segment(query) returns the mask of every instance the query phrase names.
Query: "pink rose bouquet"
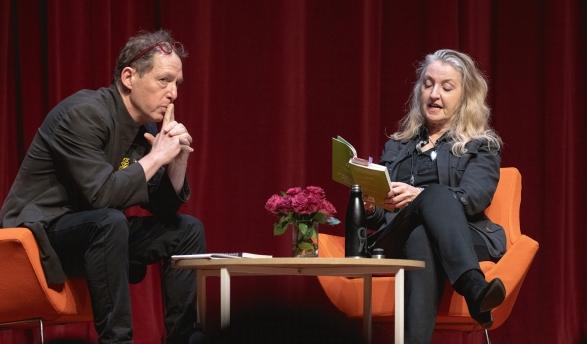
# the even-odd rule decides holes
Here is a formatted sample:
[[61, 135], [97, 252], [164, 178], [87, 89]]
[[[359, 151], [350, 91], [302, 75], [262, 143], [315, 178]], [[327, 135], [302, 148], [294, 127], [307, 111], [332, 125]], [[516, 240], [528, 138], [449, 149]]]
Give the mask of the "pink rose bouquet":
[[273, 235], [281, 235], [285, 232], [289, 225], [293, 225], [295, 242], [294, 245], [294, 255], [309, 255], [302, 252], [314, 249], [317, 253], [317, 224], [322, 224], [335, 225], [341, 222], [333, 216], [336, 212], [335, 207], [327, 200], [323, 189], [316, 186], [308, 186], [304, 188], [300, 187], [293, 187], [284, 192], [272, 195], [266, 202], [265, 207], [268, 211], [278, 216], [278, 221], [274, 224]]

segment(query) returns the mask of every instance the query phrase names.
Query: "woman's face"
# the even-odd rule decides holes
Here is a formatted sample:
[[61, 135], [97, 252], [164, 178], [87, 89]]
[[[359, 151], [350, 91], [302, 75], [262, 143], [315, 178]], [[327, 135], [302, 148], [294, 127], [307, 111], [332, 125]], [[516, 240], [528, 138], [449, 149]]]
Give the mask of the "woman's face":
[[422, 111], [425, 116], [428, 127], [437, 127], [444, 128], [448, 127], [449, 120], [451, 119], [460, 104], [463, 91], [461, 74], [450, 64], [439, 61], [434, 61], [425, 69], [420, 98], [422, 106]]

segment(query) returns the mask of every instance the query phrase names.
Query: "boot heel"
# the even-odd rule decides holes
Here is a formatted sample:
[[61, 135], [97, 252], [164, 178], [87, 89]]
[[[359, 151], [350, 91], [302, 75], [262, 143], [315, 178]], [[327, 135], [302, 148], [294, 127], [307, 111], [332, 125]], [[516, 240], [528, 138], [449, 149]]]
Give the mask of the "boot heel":
[[486, 311], [480, 313], [472, 317], [485, 329], [489, 329], [493, 324], [493, 317], [491, 311]]

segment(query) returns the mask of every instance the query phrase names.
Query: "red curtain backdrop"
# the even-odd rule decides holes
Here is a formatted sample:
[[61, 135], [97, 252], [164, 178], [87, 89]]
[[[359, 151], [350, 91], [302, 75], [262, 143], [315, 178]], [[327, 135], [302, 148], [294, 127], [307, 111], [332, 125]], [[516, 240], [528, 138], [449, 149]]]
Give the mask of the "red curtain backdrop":
[[[393, 132], [404, 112], [414, 77], [415, 64], [427, 53], [444, 47], [465, 51], [477, 61], [489, 80], [493, 125], [504, 140], [503, 166], [516, 166], [523, 174], [522, 230], [540, 243], [540, 249], [509, 320], [492, 334], [494, 343], [576, 343], [587, 335], [585, 288], [587, 283], [583, 245], [587, 238], [580, 219], [587, 210], [584, 200], [587, 144], [579, 136], [587, 129], [585, 107], [585, 44], [587, 15], [584, 0], [383, 1], [331, 0], [166, 1], [162, 0], [38, 1], [0, 0], [0, 200], [7, 193], [26, 149], [47, 112], [63, 98], [82, 88], [96, 88], [109, 84], [117, 53], [127, 38], [140, 30], [169, 29], [191, 54], [184, 63], [184, 79], [176, 105], [176, 117], [189, 128], [196, 142], [189, 172], [193, 195], [183, 210], [202, 219], [206, 226], [209, 251], [248, 251], [284, 256], [290, 254], [290, 238], [272, 236], [273, 217], [263, 209], [265, 201], [272, 194], [295, 185], [320, 185], [344, 218], [348, 190], [330, 179], [330, 137], [340, 135], [353, 142], [361, 156], [379, 157], [387, 134]], [[315, 278], [262, 278], [233, 279], [233, 310], [257, 302], [330, 306]], [[146, 281], [132, 289], [137, 343], [156, 343], [163, 334], [157, 270], [152, 268]], [[49, 339], [75, 337], [95, 340], [91, 325], [51, 326]], [[434, 343], [482, 343], [481, 335], [435, 333]], [[0, 330], [0, 343], [34, 343], [31, 333], [19, 330]], [[375, 327], [376, 342], [390, 342], [388, 324]], [[209, 306], [217, 305], [216, 282], [211, 281], [208, 290], [213, 293]], [[343, 225], [321, 231], [342, 234]], [[217, 312], [211, 308], [211, 321]]]

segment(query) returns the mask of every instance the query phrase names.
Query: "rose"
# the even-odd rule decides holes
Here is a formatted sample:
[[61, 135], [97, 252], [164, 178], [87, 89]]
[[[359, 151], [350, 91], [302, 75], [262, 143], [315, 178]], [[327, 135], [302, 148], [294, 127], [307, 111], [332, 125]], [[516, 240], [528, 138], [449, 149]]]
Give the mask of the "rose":
[[319, 187], [313, 186], [310, 186], [306, 187], [306, 189], [309, 193], [313, 194], [319, 197], [320, 199], [325, 200], [325, 193], [323, 189]]
[[325, 200], [323, 200], [322, 205], [322, 209], [321, 207], [320, 212], [324, 213], [331, 216], [335, 214], [336, 213], [336, 209], [335, 208], [329, 201]]
[[292, 210], [291, 201], [290, 197], [280, 196], [275, 194], [270, 197], [266, 203], [265, 208], [272, 213], [277, 215], [280, 214], [284, 214], [289, 212]]
[[290, 223], [325, 223], [331, 225], [335, 225], [341, 222], [333, 216], [336, 212], [335, 207], [327, 200], [323, 189], [316, 186], [309, 186], [304, 188], [300, 187], [289, 188], [285, 193], [277, 194], [272, 195], [267, 201], [265, 205], [266, 210], [280, 217], [274, 225], [274, 234], [279, 235], [284, 233]]
[[316, 195], [311, 193], [306, 190], [299, 193], [292, 197], [292, 201], [291, 202], [293, 209], [295, 213], [304, 214], [311, 214], [317, 212], [321, 209], [322, 204], [322, 200]]
[[295, 187], [293, 188], [289, 188], [286, 192], [286, 194], [290, 196], [294, 196], [302, 192], [302, 188], [300, 187]]

